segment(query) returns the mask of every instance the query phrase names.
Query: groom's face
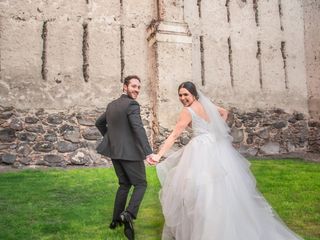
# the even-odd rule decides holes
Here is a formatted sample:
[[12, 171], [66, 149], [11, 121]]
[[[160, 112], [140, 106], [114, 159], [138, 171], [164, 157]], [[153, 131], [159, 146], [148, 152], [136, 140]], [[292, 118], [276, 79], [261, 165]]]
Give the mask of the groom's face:
[[128, 85], [124, 85], [124, 90], [129, 97], [133, 99], [136, 99], [138, 96], [140, 91], [141, 85], [139, 80], [134, 78], [130, 79], [130, 80]]

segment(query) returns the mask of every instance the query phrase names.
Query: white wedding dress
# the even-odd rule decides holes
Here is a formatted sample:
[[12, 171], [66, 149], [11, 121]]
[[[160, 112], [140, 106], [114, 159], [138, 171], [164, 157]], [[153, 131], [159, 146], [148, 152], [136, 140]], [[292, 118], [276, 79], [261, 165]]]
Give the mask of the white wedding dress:
[[165, 222], [162, 236], [162, 240], [289, 240], [302, 239], [285, 226], [273, 211], [271, 207], [257, 189], [255, 179], [249, 169], [250, 163], [233, 148], [228, 131], [228, 127], [220, 116], [215, 106], [204, 95], [200, 94], [200, 102], [204, 107], [211, 121], [207, 122], [196, 114], [190, 107], [188, 109], [192, 117], [192, 123], [193, 137], [185, 147], [170, 155], [162, 162], [157, 165], [157, 173], [162, 186], [160, 193], [160, 199]]

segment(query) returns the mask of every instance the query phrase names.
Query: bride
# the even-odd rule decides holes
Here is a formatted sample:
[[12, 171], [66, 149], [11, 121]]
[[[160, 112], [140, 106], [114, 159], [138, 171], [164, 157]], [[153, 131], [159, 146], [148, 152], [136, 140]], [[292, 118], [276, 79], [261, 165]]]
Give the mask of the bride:
[[244, 158], [233, 148], [228, 126], [225, 122], [228, 114], [226, 110], [212, 104], [210, 100], [202, 94], [197, 92], [195, 85], [191, 82], [183, 82], [178, 89], [179, 98], [184, 107], [173, 131], [153, 158], [153, 162], [159, 162], [160, 158], [170, 149], [176, 139], [188, 125], [193, 129], [193, 137], [185, 147], [175, 152], [157, 165], [157, 172], [162, 188], [160, 192], [160, 199], [165, 220], [162, 236], [163, 240], [173, 239], [178, 240], [289, 240], [302, 239], [287, 228], [281, 221], [261, 194], [257, 191], [255, 180], [249, 169], [249, 162]]

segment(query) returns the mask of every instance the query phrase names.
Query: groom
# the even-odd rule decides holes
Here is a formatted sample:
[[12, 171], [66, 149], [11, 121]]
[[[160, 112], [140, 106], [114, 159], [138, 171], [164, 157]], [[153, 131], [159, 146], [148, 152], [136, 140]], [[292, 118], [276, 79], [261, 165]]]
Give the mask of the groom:
[[[136, 219], [140, 205], [147, 187], [144, 159], [149, 160], [152, 156], [152, 150], [149, 144], [142, 122], [140, 114], [140, 107], [136, 99], [139, 95], [141, 84], [140, 78], [135, 75], [131, 75], [124, 78], [123, 89], [123, 94], [117, 99], [108, 104], [106, 110], [96, 121], [96, 126], [104, 137], [102, 143], [98, 146], [97, 151], [102, 154], [111, 158], [119, 182], [119, 186], [116, 194], [114, 206], [113, 219], [109, 228], [114, 229], [120, 225], [124, 224], [124, 234], [130, 240], [134, 240], [134, 230], [132, 220]], [[128, 205], [126, 208], [127, 196], [132, 185], [134, 188]]]

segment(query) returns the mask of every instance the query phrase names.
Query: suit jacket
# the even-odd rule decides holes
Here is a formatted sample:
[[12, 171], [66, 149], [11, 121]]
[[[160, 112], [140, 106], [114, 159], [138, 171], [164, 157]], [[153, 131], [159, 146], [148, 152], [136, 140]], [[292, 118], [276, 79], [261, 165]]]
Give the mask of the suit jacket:
[[109, 103], [105, 112], [96, 121], [96, 126], [103, 136], [103, 140], [97, 148], [98, 153], [102, 154], [111, 158], [112, 159], [135, 160], [144, 160], [146, 156], [152, 153], [145, 130], [143, 126], [140, 114], [140, 106], [138, 102], [123, 94], [121, 97]]

